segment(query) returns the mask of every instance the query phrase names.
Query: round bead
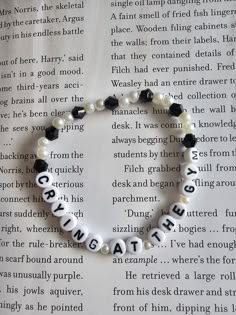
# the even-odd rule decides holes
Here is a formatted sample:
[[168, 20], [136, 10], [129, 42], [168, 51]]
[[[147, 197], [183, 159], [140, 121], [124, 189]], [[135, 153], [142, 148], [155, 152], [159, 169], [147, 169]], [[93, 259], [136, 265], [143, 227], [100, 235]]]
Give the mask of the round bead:
[[184, 155], [184, 159], [186, 162], [193, 163], [197, 163], [199, 159], [199, 153], [197, 149], [195, 148], [189, 148], [185, 150]]
[[141, 239], [137, 237], [132, 237], [127, 239], [126, 244], [127, 252], [131, 253], [129, 254], [137, 255], [141, 253], [143, 249], [143, 243]]
[[43, 190], [42, 195], [43, 200], [48, 203], [52, 203], [56, 201], [57, 199], [58, 201], [59, 195], [59, 190], [54, 186], [50, 186], [48, 187], [47, 187]]
[[130, 102], [128, 97], [124, 96], [120, 96], [118, 100], [119, 104], [119, 105], [121, 108], [129, 106]]
[[178, 118], [180, 122], [185, 123], [186, 122], [190, 122], [191, 118], [191, 116], [188, 112], [184, 111], [179, 115], [179, 117]]
[[134, 103], [138, 102], [139, 98], [139, 92], [137, 91], [131, 91], [128, 96], [130, 103]]
[[182, 124], [182, 128], [185, 133], [190, 133], [195, 129], [193, 124], [190, 123], [190, 122], [186, 122]]
[[146, 250], [148, 250], [152, 248], [153, 248], [153, 244], [149, 241], [151, 240], [144, 240], [143, 245]]
[[171, 106], [174, 102], [174, 101], [173, 97], [166, 95], [165, 95], [162, 100], [162, 103], [163, 107], [167, 107], [167, 108]]
[[65, 123], [64, 119], [60, 117], [55, 117], [52, 122], [52, 125], [57, 129], [62, 129], [64, 127]]
[[101, 248], [101, 253], [105, 255], [109, 254], [110, 250], [109, 245], [105, 243], [104, 243]]
[[194, 182], [190, 180], [182, 180], [184, 181], [180, 182], [179, 187], [179, 192], [183, 195], [187, 197], [188, 197], [194, 194], [196, 190], [196, 186]]
[[85, 244], [87, 249], [92, 252], [96, 252], [100, 250], [103, 244], [103, 240], [101, 236], [98, 234], [90, 234], [86, 240]]
[[53, 177], [52, 174], [46, 171], [44, 172], [39, 173], [36, 177], [36, 183], [39, 187], [44, 188], [45, 188], [52, 185], [53, 181]]
[[76, 226], [77, 222], [77, 219], [73, 214], [67, 213], [65, 215], [61, 217], [60, 222], [60, 227], [65, 231], [69, 231], [74, 230], [72, 229]]
[[58, 200], [53, 203], [52, 203], [51, 207], [51, 211], [53, 215], [57, 217], [61, 217], [65, 215], [67, 213], [68, 209], [68, 205], [65, 201], [61, 200]]
[[157, 105], [163, 104], [162, 103], [164, 96], [163, 94], [159, 93], [155, 93], [153, 96], [152, 102]]
[[63, 114], [63, 118], [66, 126], [67, 125], [68, 125], [74, 122], [74, 118], [71, 112], [66, 112]]
[[49, 154], [49, 153], [46, 147], [38, 147], [37, 152], [37, 156], [38, 158], [43, 160], [47, 158]]
[[182, 164], [181, 167], [180, 173], [183, 178], [191, 180], [195, 179], [198, 175], [198, 168], [195, 164], [185, 163], [186, 164]]
[[176, 221], [172, 216], [168, 215], [162, 215], [159, 220], [158, 223], [159, 228], [165, 233], [171, 232], [175, 229], [176, 225]]
[[171, 204], [169, 208], [169, 214], [173, 217], [178, 220], [178, 219], [182, 219], [186, 214], [187, 211], [185, 206], [182, 203], [176, 202], [172, 204]]
[[180, 194], [178, 200], [180, 203], [189, 204], [190, 200], [189, 198]]
[[126, 246], [125, 242], [121, 239], [115, 239], [111, 241], [110, 246], [110, 250], [113, 255], [117, 257], [122, 257], [126, 252]]
[[45, 137], [41, 137], [39, 138], [37, 143], [39, 147], [45, 147], [49, 145], [49, 140]]
[[105, 109], [104, 102], [102, 99], [98, 99], [95, 104], [95, 107], [97, 111], [101, 111]]
[[95, 105], [92, 103], [87, 103], [85, 106], [86, 113], [88, 113], [89, 114], [94, 112], [95, 110]]
[[165, 234], [161, 229], [157, 228], [152, 228], [148, 233], [148, 238], [152, 245], [157, 246], [163, 244], [165, 240], [166, 236]]
[[77, 224], [73, 229], [71, 233], [72, 238], [75, 242], [80, 243], [84, 242], [87, 239], [88, 235], [88, 231], [87, 227], [83, 225]]

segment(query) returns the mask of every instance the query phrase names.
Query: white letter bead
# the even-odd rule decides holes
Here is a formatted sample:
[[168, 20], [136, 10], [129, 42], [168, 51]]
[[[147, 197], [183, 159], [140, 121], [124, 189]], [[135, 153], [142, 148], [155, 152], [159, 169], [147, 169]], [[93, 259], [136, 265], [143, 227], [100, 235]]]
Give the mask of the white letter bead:
[[112, 254], [118, 257], [122, 257], [126, 252], [126, 246], [125, 242], [121, 239], [115, 239], [111, 241], [110, 245], [110, 249]]
[[188, 197], [194, 194], [196, 190], [196, 186], [194, 182], [190, 180], [182, 180], [184, 181], [180, 182], [179, 187], [179, 192], [183, 195], [187, 197]]
[[60, 227], [65, 231], [69, 231], [73, 230], [73, 229], [77, 224], [77, 218], [72, 214], [69, 213], [65, 214], [65, 215], [61, 217], [60, 222]]
[[129, 252], [131, 254], [136, 255], [141, 253], [143, 249], [143, 243], [141, 239], [137, 237], [132, 237], [127, 239], [126, 244], [127, 252]]
[[191, 180], [195, 179], [198, 175], [198, 167], [194, 164], [186, 163], [182, 165], [181, 164], [181, 169], [180, 173], [183, 178]]
[[77, 224], [73, 229], [71, 233], [72, 237], [73, 240], [78, 243], [82, 243], [83, 242], [87, 239], [88, 235], [88, 231], [87, 227], [86, 227], [82, 225]]
[[176, 225], [176, 221], [172, 216], [168, 215], [162, 215], [159, 220], [158, 223], [159, 227], [162, 231], [166, 233], [171, 232], [175, 229]]
[[39, 187], [44, 188], [51, 186], [53, 182], [53, 178], [52, 174], [46, 171], [44, 172], [40, 172], [42, 173], [37, 174], [36, 179], [36, 183]]
[[43, 190], [42, 195], [43, 200], [48, 203], [52, 203], [56, 201], [57, 199], [58, 201], [59, 195], [59, 191], [56, 187], [52, 186], [48, 186], [50, 187], [47, 187]]
[[184, 159], [186, 162], [193, 163], [197, 163], [199, 159], [199, 153], [197, 149], [193, 148], [189, 148], [185, 150], [184, 155]]
[[101, 236], [98, 234], [90, 234], [86, 240], [85, 244], [87, 249], [92, 252], [96, 252], [100, 250], [103, 244], [103, 240]]
[[165, 240], [166, 236], [164, 232], [161, 229], [157, 228], [153, 228], [149, 231], [148, 236], [148, 238], [151, 243], [156, 246], [159, 245], [163, 244]]
[[178, 202], [171, 204], [171, 206], [169, 208], [169, 214], [176, 219], [181, 219], [185, 216], [187, 211], [186, 207], [182, 204]]
[[51, 211], [53, 215], [57, 217], [61, 217], [65, 215], [67, 213], [68, 209], [68, 205], [65, 201], [59, 200], [58, 200], [53, 203], [52, 203], [51, 207]]

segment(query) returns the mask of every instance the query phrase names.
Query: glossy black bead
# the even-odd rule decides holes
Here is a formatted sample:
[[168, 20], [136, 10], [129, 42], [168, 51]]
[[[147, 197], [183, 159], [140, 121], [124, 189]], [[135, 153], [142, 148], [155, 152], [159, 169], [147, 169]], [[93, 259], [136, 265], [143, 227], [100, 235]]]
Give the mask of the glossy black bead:
[[58, 138], [59, 136], [59, 130], [52, 126], [51, 126], [47, 128], [46, 128], [45, 132], [45, 136], [48, 140], [52, 141]]
[[180, 115], [183, 111], [183, 106], [180, 104], [174, 103], [169, 107], [169, 111], [168, 114], [172, 116], [179, 117]]
[[145, 89], [147, 90], [143, 90], [140, 92], [139, 101], [142, 102], [146, 103], [147, 102], [151, 102], [153, 97], [153, 92], [149, 89]]
[[72, 111], [72, 116], [76, 119], [81, 119], [85, 116], [86, 112], [84, 107], [79, 106], [75, 106]]
[[195, 146], [197, 142], [197, 139], [193, 134], [189, 133], [191, 134], [186, 134], [182, 142], [182, 143], [186, 148], [190, 148]]
[[39, 173], [46, 171], [47, 171], [48, 167], [48, 165], [44, 160], [38, 159], [37, 159], [34, 164], [33, 168]]
[[105, 107], [110, 110], [114, 110], [117, 106], [118, 108], [118, 99], [114, 97], [110, 96], [109, 97], [105, 99], [104, 104]]

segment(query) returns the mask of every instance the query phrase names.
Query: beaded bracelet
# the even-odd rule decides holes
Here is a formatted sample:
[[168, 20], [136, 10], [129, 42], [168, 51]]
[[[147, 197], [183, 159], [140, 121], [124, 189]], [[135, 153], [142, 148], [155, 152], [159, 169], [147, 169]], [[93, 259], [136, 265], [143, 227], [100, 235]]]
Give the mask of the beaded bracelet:
[[[71, 112], [65, 112], [62, 117], [57, 117], [53, 119], [52, 126], [46, 128], [45, 137], [38, 138], [37, 158], [34, 164], [34, 168], [38, 173], [36, 177], [36, 182], [39, 187], [43, 188], [42, 196], [44, 201], [51, 204], [51, 210], [53, 215], [60, 218], [60, 227], [65, 231], [71, 232], [72, 239], [76, 242], [80, 244], [84, 243], [85, 247], [92, 252], [96, 252], [100, 251], [104, 254], [110, 253], [118, 257], [122, 257], [127, 252], [134, 255], [140, 254], [144, 248], [149, 249], [155, 246], [161, 245], [165, 241], [166, 233], [173, 231], [176, 226], [176, 221], [184, 217], [187, 211], [186, 205], [189, 201], [189, 197], [197, 190], [194, 181], [198, 174], [198, 169], [196, 165], [199, 158], [198, 150], [194, 148], [197, 142], [196, 138], [192, 133], [193, 127], [190, 121], [191, 117], [183, 108], [182, 104], [177, 104], [171, 96], [165, 95], [158, 93], [153, 93], [149, 88], [140, 92], [136, 91], [132, 91], [126, 96], [122, 95], [118, 99], [114, 96], [110, 96], [104, 101], [100, 99], [94, 103], [87, 103], [83, 106], [75, 106]], [[98, 234], [89, 233], [87, 227], [79, 223], [74, 215], [68, 212], [68, 203], [59, 199], [59, 191], [53, 184], [53, 176], [47, 171], [48, 165], [45, 160], [49, 154], [47, 148], [50, 142], [58, 138], [60, 129], [67, 125], [72, 123], [77, 119], [82, 119], [86, 113], [91, 113], [96, 110], [101, 111], [106, 108], [112, 110], [118, 107], [123, 108], [132, 103], [137, 102], [147, 103], [150, 102], [168, 109], [168, 114], [178, 118], [182, 126], [182, 130], [185, 135], [181, 142], [186, 149], [183, 154], [184, 162], [181, 166], [181, 181], [178, 187], [180, 193], [179, 200], [171, 204], [169, 208], [169, 214], [165, 214], [161, 216], [156, 227], [149, 229], [147, 240], [142, 240], [137, 236], [130, 237], [125, 241], [119, 238], [115, 239], [108, 243], [104, 243], [102, 237]]]

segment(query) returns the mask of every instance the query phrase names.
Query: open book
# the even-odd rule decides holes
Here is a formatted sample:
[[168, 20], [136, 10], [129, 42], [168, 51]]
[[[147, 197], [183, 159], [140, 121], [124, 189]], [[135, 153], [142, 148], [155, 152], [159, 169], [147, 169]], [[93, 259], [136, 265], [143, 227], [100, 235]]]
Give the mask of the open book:
[[[89, 315], [132, 314], [233, 314], [236, 310], [235, 295], [236, 233], [235, 216], [236, 96], [235, 57], [236, 1], [181, 0], [85, 1], [1, 1], [0, 5], [0, 119], [0, 184], [1, 188], [0, 233], [0, 314], [84, 314]], [[185, 219], [178, 221], [174, 232], [168, 234], [164, 245], [145, 250], [139, 255], [126, 254], [121, 257], [91, 252], [71, 239], [71, 235], [60, 228], [59, 219], [52, 215], [49, 204], [42, 200], [42, 191], [35, 183], [36, 171], [32, 168], [36, 159], [37, 141], [51, 124], [53, 119], [78, 106], [111, 96], [127, 95], [131, 91], [148, 89], [171, 96], [190, 113], [198, 142], [196, 146], [200, 153], [198, 179], [194, 180], [198, 191], [190, 198]], [[152, 103], [142, 104], [137, 103], [121, 109], [97, 111], [60, 130], [58, 139], [50, 143], [48, 165], [61, 199], [68, 203], [70, 212], [91, 232], [100, 234], [106, 244], [115, 238], [126, 239], [134, 235], [146, 241], [148, 232], [178, 197], [179, 165], [183, 162], [181, 136], [175, 133], [180, 126], [168, 116], [166, 111]]]

